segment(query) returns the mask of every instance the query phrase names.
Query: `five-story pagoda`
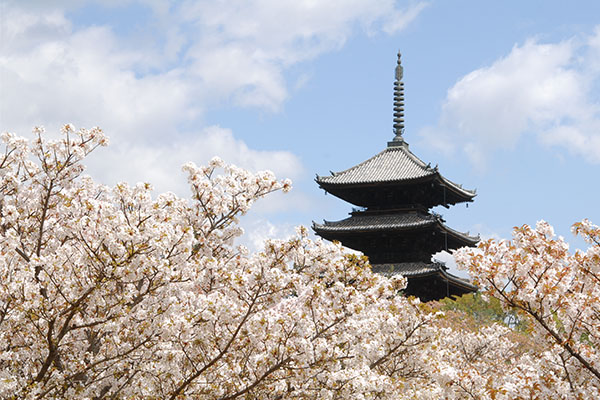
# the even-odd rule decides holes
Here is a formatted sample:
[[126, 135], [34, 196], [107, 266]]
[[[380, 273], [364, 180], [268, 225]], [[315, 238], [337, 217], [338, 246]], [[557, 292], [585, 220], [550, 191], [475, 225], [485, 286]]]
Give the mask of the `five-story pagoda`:
[[362, 252], [368, 256], [374, 271], [388, 275], [401, 274], [409, 280], [405, 293], [419, 297], [423, 302], [475, 291], [476, 287], [465, 280], [448, 273], [447, 268], [443, 263], [432, 261], [432, 255], [440, 251], [455, 249], [465, 246], [474, 246], [480, 239], [454, 230], [446, 226], [440, 215], [430, 212], [431, 208], [438, 205], [448, 207], [457, 203], [474, 201], [475, 191], [467, 190], [443, 177], [437, 168], [424, 163], [409, 150], [408, 143], [404, 141], [404, 106], [403, 67], [398, 53], [394, 90], [394, 137], [385, 150], [371, 158], [349, 169], [323, 177], [317, 176], [316, 181], [324, 190], [359, 207], [344, 220], [319, 224], [313, 223], [313, 228], [318, 235], [329, 240], [338, 240], [345, 246]]

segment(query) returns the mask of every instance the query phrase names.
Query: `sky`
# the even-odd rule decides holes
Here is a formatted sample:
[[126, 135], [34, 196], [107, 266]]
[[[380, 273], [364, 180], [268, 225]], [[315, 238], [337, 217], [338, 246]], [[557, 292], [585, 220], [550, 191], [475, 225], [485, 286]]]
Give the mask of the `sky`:
[[140, 1], [119, 0], [89, 1], [0, 0], [0, 129], [29, 137], [33, 126], [43, 125], [51, 135], [67, 122], [79, 127], [100, 126], [111, 139], [111, 147], [98, 150], [88, 159], [88, 174], [109, 186], [119, 181], [153, 183], [156, 192], [173, 191], [182, 196], [189, 195], [181, 166], [190, 160], [201, 166], [214, 156], [250, 170], [272, 169], [281, 178], [292, 178], [295, 187], [290, 194], [275, 194], [257, 204], [241, 221], [247, 233], [242, 242], [255, 250], [266, 237], [285, 237], [293, 233], [295, 226], [345, 218], [352, 206], [318, 189], [314, 176], [344, 170], [380, 152], [392, 138], [392, 96], [397, 51], [402, 53], [405, 89], [405, 139], [416, 156], [438, 167], [445, 177], [477, 192], [474, 203], [433, 210], [442, 214], [450, 227], [486, 238], [510, 238], [512, 227], [545, 219], [576, 249], [586, 244], [570, 235], [570, 225], [584, 218], [600, 223], [600, 1], [569, 2], [550, 0], [486, 2], [477, 0], [433, 1], [354, 0]]

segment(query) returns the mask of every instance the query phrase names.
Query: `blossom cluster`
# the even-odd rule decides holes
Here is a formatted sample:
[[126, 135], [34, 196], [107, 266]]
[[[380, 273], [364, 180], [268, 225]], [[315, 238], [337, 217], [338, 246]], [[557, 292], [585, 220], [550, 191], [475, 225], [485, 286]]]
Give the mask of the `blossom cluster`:
[[417, 352], [434, 335], [428, 328], [435, 315], [420, 310], [418, 301], [410, 301], [397, 293], [405, 283], [404, 278], [388, 279], [371, 273], [366, 259], [348, 253], [338, 244], [311, 241], [303, 227], [294, 239], [266, 241], [263, 251], [253, 255], [233, 242], [242, 232], [236, 221], [258, 199], [276, 190], [290, 190], [290, 181], [277, 181], [271, 172], [250, 173], [214, 158], [207, 167], [185, 164], [193, 197], [187, 201], [169, 193], [153, 196], [150, 184], [103, 186], [82, 175], [84, 156], [108, 141], [99, 129], [77, 131], [67, 124], [60, 141], [46, 141], [42, 129], [36, 129], [33, 142], [8, 134], [2, 136], [5, 147], [0, 169], [0, 398], [142, 398], [146, 399], [215, 398], [331, 398], [362, 397], [397, 398], [400, 388], [406, 393], [417, 392], [422, 382], [429, 382]]
[[532, 319], [532, 340], [501, 324], [469, 326], [468, 315], [442, 312], [440, 308], [402, 295], [407, 280], [400, 276], [389, 278], [372, 273], [367, 259], [343, 248], [340, 244], [310, 240], [306, 228], [298, 228], [295, 238], [265, 241], [262, 251], [252, 254], [234, 240], [243, 233], [237, 221], [259, 199], [276, 190], [288, 191], [292, 182], [278, 181], [271, 172], [251, 173], [214, 158], [207, 166], [185, 165], [192, 196], [186, 200], [168, 192], [154, 196], [150, 184], [103, 186], [82, 175], [85, 156], [108, 141], [99, 128], [78, 130], [66, 124], [61, 141], [46, 140], [42, 129], [35, 129], [33, 141], [3, 133], [4, 153], [0, 155], [0, 399], [327, 399], [598, 398], [598, 307], [600, 303], [598, 229], [586, 220], [573, 228], [593, 244], [588, 252], [569, 255], [567, 246], [542, 222], [535, 231], [525, 226], [515, 232], [515, 242], [483, 242], [478, 250], [459, 251], [456, 258], [477, 277], [482, 288]]
[[489, 296], [498, 299], [506, 310], [517, 311], [530, 327], [528, 334], [534, 354], [540, 361], [532, 365], [535, 372], [529, 382], [544, 377], [537, 385], [537, 389], [545, 387], [553, 389], [555, 398], [600, 398], [600, 229], [586, 220], [573, 226], [573, 232], [582, 235], [591, 246], [586, 252], [578, 251], [570, 254], [568, 245], [562, 237], [556, 237], [553, 228], [545, 221], [538, 222], [535, 229], [526, 225], [515, 229], [513, 241], [500, 241], [490, 240], [480, 243], [477, 249], [461, 249], [455, 253], [457, 263], [476, 277], [481, 288]]

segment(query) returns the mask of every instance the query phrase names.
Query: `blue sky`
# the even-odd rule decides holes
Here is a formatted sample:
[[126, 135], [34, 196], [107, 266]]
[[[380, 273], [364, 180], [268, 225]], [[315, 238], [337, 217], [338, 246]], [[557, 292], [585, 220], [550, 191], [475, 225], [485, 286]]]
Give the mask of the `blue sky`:
[[392, 137], [392, 96], [396, 51], [402, 51], [406, 102], [406, 140], [419, 158], [438, 166], [447, 178], [479, 191], [473, 204], [438, 209], [451, 227], [488, 237], [508, 238], [513, 226], [545, 219], [576, 248], [585, 245], [570, 235], [570, 224], [586, 217], [600, 224], [600, 3], [596, 1], [417, 1], [365, 0], [295, 1], [273, 0], [223, 1], [2, 1], [0, 7], [0, 129], [28, 135], [32, 126], [42, 124], [51, 132], [67, 121], [81, 127], [101, 126], [111, 138], [111, 147], [99, 151], [89, 160], [89, 173], [104, 183], [150, 181], [158, 191], [170, 190], [186, 196], [185, 178], [179, 167], [189, 160], [201, 165], [215, 155], [249, 169], [270, 169], [294, 181], [294, 191], [261, 202], [243, 221], [250, 246], [269, 236], [287, 236], [296, 225], [345, 218], [351, 206], [318, 190], [313, 178], [350, 167], [382, 150]]

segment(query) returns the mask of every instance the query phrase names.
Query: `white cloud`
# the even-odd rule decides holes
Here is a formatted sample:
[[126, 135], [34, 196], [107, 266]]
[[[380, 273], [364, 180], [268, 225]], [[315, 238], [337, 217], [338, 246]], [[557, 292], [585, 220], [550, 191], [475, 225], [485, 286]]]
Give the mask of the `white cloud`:
[[[288, 151], [262, 151], [250, 149], [244, 142], [235, 138], [230, 130], [215, 126], [210, 126], [192, 135], [188, 135], [185, 141], [175, 140], [171, 143], [160, 146], [144, 143], [126, 143], [111, 150], [101, 148], [91, 157], [89, 165], [91, 174], [110, 186], [120, 181], [137, 182], [151, 182], [157, 192], [172, 191], [180, 195], [187, 195], [187, 178], [181, 170], [182, 165], [189, 161], [193, 161], [198, 165], [206, 164], [213, 156], [219, 156], [226, 162], [252, 171], [271, 170], [280, 178], [298, 179], [305, 171], [298, 157]], [[106, 168], [106, 166], [119, 166], [116, 168]]]
[[[8, 1], [3, 4], [0, 27], [0, 129], [27, 135], [33, 125], [46, 125], [48, 132], [57, 132], [62, 123], [71, 122], [80, 127], [101, 126], [111, 139], [111, 148], [99, 150], [90, 160], [90, 172], [106, 184], [121, 181], [151, 181], [158, 191], [171, 190], [180, 193], [186, 191], [185, 177], [180, 171], [181, 165], [190, 160], [201, 164], [217, 154], [227, 161], [252, 170], [271, 169], [280, 177], [300, 178], [304, 171], [299, 158], [288, 151], [258, 151], [236, 138], [230, 130], [216, 126], [206, 127], [202, 117], [207, 110], [227, 104], [278, 111], [289, 95], [288, 88], [301, 83], [307, 76], [286, 77], [286, 71], [292, 66], [340, 48], [355, 33], [393, 32], [403, 28], [417, 16], [423, 7], [419, 2], [402, 10], [391, 0], [372, 2], [368, 0], [303, 1], [255, 0], [244, 2], [187, 1], [166, 3], [161, 1], [65, 1], [49, 2], [39, 1]], [[263, 201], [265, 211], [306, 207], [307, 199], [292, 194], [286, 201], [275, 199]], [[110, 9], [111, 13], [127, 12], [127, 18], [94, 20], [85, 7]], [[79, 11], [88, 12], [85, 23], [75, 17]]]
[[10, 1], [3, 7], [0, 67], [3, 90], [0, 100], [1, 128], [19, 131], [29, 130], [32, 124], [44, 123], [53, 129], [68, 121], [87, 126], [99, 124], [113, 135], [139, 141], [140, 137], [156, 138], [180, 125], [201, 121], [202, 112], [209, 106], [218, 105], [229, 99], [238, 105], [277, 110], [288, 97], [288, 84], [284, 76], [286, 68], [340, 47], [357, 29], [394, 31], [403, 28], [419, 14], [424, 5], [416, 3], [402, 11], [390, 0], [373, 3], [367, 0], [304, 1], [255, 0], [246, 2], [209, 2], [187, 1], [176, 3], [130, 1], [101, 3], [117, 14], [123, 6], [151, 7], [153, 14], [151, 18], [127, 21], [143, 34], [117, 36], [118, 26], [109, 25], [79, 26], [66, 17], [66, 12], [95, 2], [58, 1], [50, 4], [40, 1], [20, 2]]
[[407, 26], [419, 15], [421, 11], [427, 7], [430, 4], [426, 2], [422, 2], [420, 3], [416, 3], [411, 7], [405, 10], [393, 10], [386, 18], [383, 28], [385, 32], [391, 34], [404, 29]]
[[181, 29], [193, 32], [201, 38], [192, 44], [185, 57], [192, 62], [191, 71], [206, 83], [212, 91], [226, 97], [231, 96], [237, 104], [245, 106], [257, 106], [276, 111], [288, 97], [287, 86], [282, 74], [287, 67], [314, 58], [323, 53], [340, 48], [358, 27], [369, 33], [383, 31], [391, 33], [402, 29], [415, 19], [424, 7], [422, 3], [416, 3], [405, 9], [398, 9], [394, 1], [344, 0], [320, 1], [308, 0], [283, 1], [279, 0], [253, 0], [242, 2], [205, 2], [187, 1], [176, 11], [187, 24]]
[[600, 79], [600, 66], [597, 62], [600, 58], [600, 28], [593, 35], [582, 42], [573, 39], [557, 43], [543, 44], [531, 39], [520, 46], [515, 46], [507, 56], [496, 61], [490, 66], [476, 70], [463, 77], [448, 91], [438, 126], [424, 128], [421, 134], [434, 145], [445, 151], [462, 151], [476, 165], [483, 166], [488, 153], [499, 147], [513, 147], [524, 134], [535, 134], [541, 143], [563, 147], [591, 162], [600, 162], [600, 103], [593, 96], [592, 85]]
[[[174, 130], [177, 124], [197, 117], [199, 112], [195, 103], [189, 86], [185, 84], [181, 72], [175, 69], [162, 74], [137, 77], [134, 70], [135, 64], [143, 57], [142, 53], [120, 49], [118, 39], [107, 27], [94, 27], [66, 35], [61, 40], [52, 40], [32, 45], [28, 51], [3, 52], [4, 56], [0, 57], [0, 67], [3, 91], [0, 97], [0, 112], [2, 128], [23, 132], [29, 130], [33, 124], [46, 124], [51, 131], [66, 122], [72, 122], [79, 126], [90, 126], [100, 124], [107, 132], [118, 135], [119, 139], [142, 141], [162, 136], [166, 132]], [[62, 25], [57, 30], [64, 30]]]

